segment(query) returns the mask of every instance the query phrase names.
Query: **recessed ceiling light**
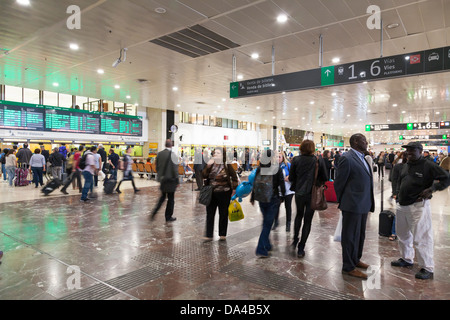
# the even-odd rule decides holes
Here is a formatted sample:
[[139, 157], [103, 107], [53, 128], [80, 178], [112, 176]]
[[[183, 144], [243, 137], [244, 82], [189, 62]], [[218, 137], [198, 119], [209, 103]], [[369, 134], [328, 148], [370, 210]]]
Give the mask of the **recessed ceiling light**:
[[115, 89], [120, 89], [120, 85], [115, 85]]
[[336, 93], [332, 93], [332, 96], [336, 96], [338, 94]]
[[55, 87], [58, 87], [59, 85], [59, 83], [55, 83], [57, 82], [53, 83], [54, 88]]
[[222, 102], [225, 102], [226, 100], [226, 98], [222, 98]]
[[310, 104], [313, 105], [316, 103], [313, 101], [311, 101]]
[[244, 78], [243, 75], [238, 75], [237, 78], [238, 80], [242, 80]]
[[155, 9], [155, 12], [159, 14], [163, 14], [167, 12], [165, 8], [159, 7]]
[[337, 58], [333, 58], [332, 61], [334, 63], [339, 63], [340, 62], [340, 58], [336, 57]]
[[181, 105], [179, 104], [177, 104], [177, 107], [181, 107]]
[[79, 48], [78, 44], [73, 43], [72, 42], [69, 46], [71, 50], [76, 50], [74, 51], [79, 50]]
[[283, 14], [281, 14], [277, 17], [277, 21], [280, 23], [285, 23], [288, 19], [287, 15]]
[[104, 70], [103, 69], [99, 69], [97, 70], [98, 74], [104, 74]]
[[393, 29], [399, 27], [399, 24], [397, 23], [394, 23], [387, 25], [388, 30], [389, 29]]
[[261, 108], [258, 106], [255, 108], [259, 110]]
[[21, 5], [25, 6], [29, 6], [30, 4], [30, 0], [17, 0], [16, 2]]
[[173, 91], [178, 91], [178, 87], [173, 87]]
[[394, 104], [391, 106], [396, 107], [398, 106], [398, 104]]
[[259, 54], [257, 53], [253, 53], [251, 56], [252, 59], [258, 59], [259, 58]]

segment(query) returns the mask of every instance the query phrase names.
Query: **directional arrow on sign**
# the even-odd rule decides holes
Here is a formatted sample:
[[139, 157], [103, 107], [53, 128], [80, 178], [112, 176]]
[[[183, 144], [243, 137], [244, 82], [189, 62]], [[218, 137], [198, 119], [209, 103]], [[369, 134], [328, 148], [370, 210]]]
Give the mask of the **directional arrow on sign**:
[[334, 85], [334, 67], [332, 66], [330, 67], [326, 67], [322, 68], [322, 74], [321, 85], [323, 86]]

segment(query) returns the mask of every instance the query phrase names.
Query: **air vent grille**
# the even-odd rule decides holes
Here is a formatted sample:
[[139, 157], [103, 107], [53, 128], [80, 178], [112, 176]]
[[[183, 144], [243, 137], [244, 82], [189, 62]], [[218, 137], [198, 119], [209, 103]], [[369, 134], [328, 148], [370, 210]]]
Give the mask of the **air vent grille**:
[[150, 41], [150, 42], [190, 57], [195, 58], [218, 52], [234, 48], [241, 46], [224, 37], [206, 28], [199, 25], [196, 25], [179, 31]]

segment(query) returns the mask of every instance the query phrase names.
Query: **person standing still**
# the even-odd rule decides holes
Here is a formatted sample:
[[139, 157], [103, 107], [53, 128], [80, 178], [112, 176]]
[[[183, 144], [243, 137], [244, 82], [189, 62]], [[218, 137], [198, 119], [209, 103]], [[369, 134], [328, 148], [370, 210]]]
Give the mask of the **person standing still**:
[[219, 236], [222, 241], [226, 239], [228, 226], [228, 208], [230, 204], [231, 198], [233, 196], [238, 185], [238, 178], [236, 173], [231, 164], [232, 163], [227, 163], [226, 154], [226, 148], [219, 147], [214, 150], [213, 157], [208, 161], [207, 165], [204, 169], [202, 175], [207, 179], [207, 183], [213, 187], [212, 195], [210, 204], [206, 208], [206, 228], [204, 240], [209, 241], [213, 239], [215, 216], [218, 208], [219, 213]]
[[373, 213], [375, 209], [372, 171], [364, 155], [367, 150], [368, 143], [365, 136], [361, 134], [356, 134], [351, 136], [350, 141], [351, 149], [341, 157], [339, 164], [335, 181], [335, 189], [339, 205], [342, 212], [342, 228], [341, 241], [343, 262], [342, 273], [367, 280], [367, 274], [356, 268], [368, 269], [369, 265], [361, 261], [364, 245], [367, 219], [369, 211]]
[[150, 219], [153, 221], [167, 196], [168, 200], [165, 212], [165, 218], [166, 222], [171, 222], [177, 220], [173, 217], [174, 209], [174, 203], [175, 191], [179, 184], [180, 183], [175, 184], [171, 187], [167, 186], [167, 190], [164, 184], [166, 179], [168, 181], [178, 179], [178, 166], [177, 159], [176, 155], [172, 151], [173, 142], [169, 139], [165, 141], [165, 149], [157, 154], [156, 161], [157, 180], [161, 183], [160, 190], [161, 188], [161, 195], [156, 206], [151, 212]]
[[407, 160], [406, 164], [402, 166], [399, 178], [397, 182], [398, 190], [396, 217], [396, 229], [399, 242], [400, 259], [390, 262], [393, 267], [409, 267], [413, 265], [416, 252], [417, 255], [420, 271], [415, 274], [415, 278], [424, 280], [433, 278], [434, 268], [433, 247], [434, 243], [433, 239], [432, 218], [430, 200], [432, 197], [432, 193], [446, 189], [450, 184], [450, 174], [444, 170], [432, 161], [427, 160], [422, 154], [423, 146], [418, 142], [412, 142], [401, 147], [406, 148]]

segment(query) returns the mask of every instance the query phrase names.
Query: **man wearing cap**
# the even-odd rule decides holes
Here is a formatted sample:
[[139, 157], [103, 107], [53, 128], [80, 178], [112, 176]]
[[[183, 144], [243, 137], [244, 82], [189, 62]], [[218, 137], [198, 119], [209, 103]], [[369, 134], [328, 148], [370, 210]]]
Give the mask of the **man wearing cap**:
[[396, 229], [399, 242], [400, 259], [391, 262], [391, 265], [397, 267], [408, 267], [413, 266], [415, 252], [413, 244], [416, 250], [420, 271], [416, 273], [415, 277], [419, 279], [432, 279], [434, 271], [432, 219], [431, 214], [430, 200], [433, 192], [443, 190], [450, 185], [450, 175], [444, 170], [433, 162], [425, 159], [422, 155], [423, 146], [417, 142], [412, 142], [401, 147], [406, 148], [407, 158], [407, 162], [400, 171], [396, 223]]

